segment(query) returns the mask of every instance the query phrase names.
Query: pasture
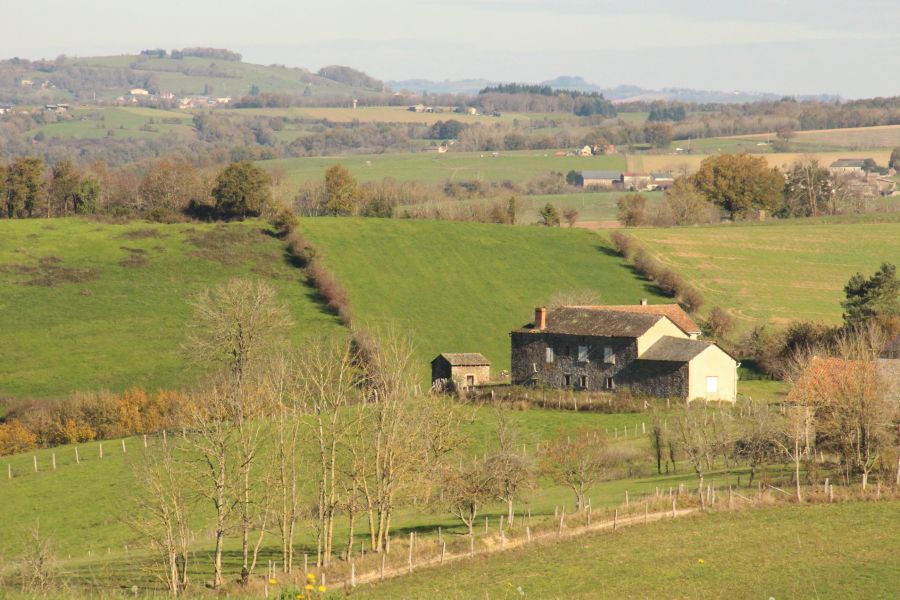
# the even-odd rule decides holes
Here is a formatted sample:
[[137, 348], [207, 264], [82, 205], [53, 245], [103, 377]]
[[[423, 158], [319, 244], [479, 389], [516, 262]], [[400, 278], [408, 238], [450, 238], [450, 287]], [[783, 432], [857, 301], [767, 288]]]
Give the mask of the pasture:
[[263, 279], [274, 287], [297, 323], [295, 338], [341, 331], [334, 317], [321, 311], [301, 272], [286, 261], [282, 242], [264, 233], [261, 221], [227, 225], [159, 225], [136, 222], [125, 225], [107, 225], [83, 219], [0, 221], [0, 307], [6, 315], [0, 343], [0, 395], [45, 398], [80, 391], [103, 389], [120, 390], [135, 386], [172, 389], [192, 385], [201, 371], [187, 360], [181, 350], [191, 312], [191, 296], [236, 276]]
[[368, 599], [395, 598], [425, 599], [512, 598], [811, 598], [829, 599], [856, 598], [896, 598], [900, 576], [900, 562], [894, 545], [900, 531], [896, 517], [900, 502], [886, 502], [768, 508], [667, 520], [650, 525], [600, 533], [566, 541], [526, 547], [441, 568], [424, 569], [404, 577], [358, 589], [353, 596]]
[[[628, 156], [627, 167], [628, 171], [643, 172], [670, 171], [676, 173], [692, 173], [696, 171], [703, 160], [708, 157], [708, 154], [632, 154]], [[768, 152], [759, 154], [766, 159], [770, 167], [785, 168], [795, 162], [814, 158], [818, 160], [820, 164], [829, 165], [836, 160], [842, 158], [871, 158], [881, 165], [886, 165], [890, 156], [890, 150], [881, 150], [868, 151], [808, 152], [774, 153]], [[736, 151], [733, 140], [721, 149], [726, 152], [732, 152]], [[704, 143], [714, 144], [713, 140], [708, 140]], [[718, 152], [711, 150], [710, 154]], [[718, 140], [723, 138], [714, 138]]]
[[285, 186], [293, 190], [303, 182], [322, 179], [326, 170], [335, 164], [342, 164], [360, 181], [381, 180], [387, 176], [400, 181], [419, 181], [429, 183], [440, 183], [446, 181], [481, 180], [498, 182], [508, 180], [520, 183], [553, 172], [566, 173], [570, 170], [624, 170], [627, 164], [623, 155], [582, 157], [572, 156], [554, 156], [552, 151], [511, 151], [507, 152], [451, 152], [444, 154], [418, 152], [408, 153], [291, 158], [262, 161], [257, 164], [271, 171], [276, 170], [285, 172]]
[[48, 138], [77, 139], [98, 139], [110, 137], [122, 139], [155, 138], [165, 134], [173, 134], [192, 138], [195, 131], [191, 121], [193, 116], [189, 113], [138, 107], [108, 107], [97, 109], [75, 109], [66, 117], [59, 121], [41, 126], [27, 133], [32, 137], [40, 132]]
[[765, 224], [661, 229], [636, 229], [631, 231], [659, 261], [671, 267], [697, 286], [705, 295], [707, 309], [717, 305], [731, 310], [742, 329], [768, 322], [784, 324], [792, 320], [814, 320], [835, 324], [841, 322], [843, 287], [855, 272], [871, 275], [883, 261], [897, 263], [900, 258], [900, 222], [874, 223], [832, 223], [810, 220]]
[[487, 115], [470, 115], [466, 113], [454, 113], [448, 107], [436, 112], [427, 113], [410, 111], [406, 106], [386, 106], [370, 107], [366, 106], [354, 109], [349, 107], [310, 107], [217, 109], [217, 114], [240, 117], [246, 115], [309, 120], [325, 120], [338, 123], [351, 123], [355, 121], [362, 123], [411, 123], [431, 125], [439, 121], [455, 120], [467, 124], [477, 124], [510, 123], [515, 120], [555, 116], [538, 113], [503, 113], [498, 117]]
[[536, 227], [516, 227], [471, 223], [322, 217], [302, 219], [299, 230], [321, 251], [324, 263], [348, 291], [356, 324], [375, 329], [392, 326], [413, 336], [423, 379], [429, 372], [428, 362], [440, 352], [481, 352], [492, 361], [494, 374], [509, 367], [509, 331], [531, 321], [534, 307], [549, 302], [557, 292], [588, 289], [597, 293], [603, 302], [614, 304], [636, 303], [643, 297], [662, 302], [654, 287], [636, 278], [622, 260], [613, 254], [604, 238], [587, 231]]

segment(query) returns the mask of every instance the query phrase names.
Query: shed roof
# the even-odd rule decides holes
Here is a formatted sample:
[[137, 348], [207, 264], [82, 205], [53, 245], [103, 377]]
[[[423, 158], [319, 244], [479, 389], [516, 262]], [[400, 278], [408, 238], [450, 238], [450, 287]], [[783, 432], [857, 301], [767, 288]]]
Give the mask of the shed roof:
[[442, 353], [435, 358], [432, 362], [433, 362], [443, 357], [451, 366], [490, 366], [490, 361], [480, 353]]
[[838, 159], [831, 164], [831, 167], [834, 168], [848, 167], [860, 168], [864, 167], [865, 163], [863, 159]]
[[586, 336], [638, 338], [665, 317], [661, 315], [608, 310], [604, 307], [589, 307], [567, 306], [547, 309], [546, 326], [544, 330], [537, 330], [532, 322], [519, 331], [538, 331], [542, 333], [551, 333]]
[[715, 344], [698, 340], [687, 339], [670, 336], [664, 336], [655, 343], [642, 354], [638, 358], [638, 360], [647, 360], [669, 362], [688, 362], [707, 349]]
[[600, 179], [617, 180], [621, 178], [622, 174], [621, 172], [611, 171], [582, 171], [581, 175], [583, 179]]
[[688, 334], [699, 334], [701, 331], [700, 327], [693, 320], [678, 304], [668, 303], [669, 304], [643, 305], [637, 304], [629, 305], [587, 306], [582, 308], [588, 308], [598, 310], [607, 310], [612, 311], [662, 315], [667, 317]]

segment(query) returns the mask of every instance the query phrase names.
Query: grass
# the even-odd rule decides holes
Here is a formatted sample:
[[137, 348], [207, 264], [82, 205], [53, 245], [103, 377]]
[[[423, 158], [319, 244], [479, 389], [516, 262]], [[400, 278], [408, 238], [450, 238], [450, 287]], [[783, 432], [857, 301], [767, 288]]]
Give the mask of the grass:
[[[701, 162], [711, 154], [717, 153], [721, 137], [713, 140], [706, 140], [702, 143], [711, 145], [709, 154], [636, 154], [628, 156], [628, 171], [645, 172], [668, 171], [677, 173], [682, 171], [693, 172], [697, 170]], [[769, 166], [781, 168], [788, 166], [795, 162], [815, 157], [821, 164], [828, 165], [840, 158], [873, 158], [878, 164], [886, 165], [890, 155], [890, 150], [883, 150], [869, 151], [807, 152], [774, 153], [768, 152], [759, 154], [767, 160]], [[733, 141], [721, 143], [723, 152], [735, 152], [740, 151]], [[683, 144], [677, 143], [679, 147], [686, 148], [687, 141]]]
[[[532, 225], [539, 222], [539, 210], [548, 203], [553, 204], [561, 212], [573, 208], [578, 211], [577, 221], [584, 226], [594, 226], [617, 223], [618, 212], [617, 201], [626, 192], [584, 192], [584, 193], [517, 196], [517, 224]], [[492, 207], [498, 200], [451, 200], [410, 206], [410, 211], [417, 208], [433, 210], [438, 210], [447, 215], [452, 215], [469, 207]], [[650, 207], [654, 207], [661, 203], [665, 194], [661, 192], [648, 192], [641, 194], [648, 198]], [[398, 210], [401, 214], [406, 206]]]
[[[41, 131], [47, 138], [80, 139], [98, 139], [108, 137], [132, 139], [137, 138], [154, 138], [166, 134], [174, 134], [193, 137], [194, 129], [191, 123], [192, 115], [182, 112], [136, 107], [110, 107], [97, 109], [77, 109], [72, 111], [71, 118], [42, 126], [33, 131], [28, 131], [31, 137]], [[178, 119], [178, 123], [162, 123], [163, 119]]]
[[294, 337], [341, 331], [333, 317], [321, 311], [300, 271], [286, 263], [281, 241], [263, 233], [260, 221], [225, 226], [197, 225], [157, 225], [137, 222], [126, 225], [106, 225], [88, 220], [52, 220], [0, 221], [0, 307], [8, 317], [0, 333], [0, 395], [43, 398], [63, 395], [75, 390], [109, 389], [118, 390], [134, 386], [171, 389], [192, 385], [200, 371], [186, 362], [180, 348], [185, 340], [184, 331], [191, 314], [190, 299], [193, 294], [234, 277], [260, 278], [272, 284], [298, 324]]
[[467, 124], [485, 123], [492, 124], [499, 122], [508, 123], [518, 119], [539, 118], [545, 116], [540, 113], [502, 113], [499, 118], [488, 115], [470, 115], [466, 113], [456, 113], [448, 111], [427, 113], [410, 111], [406, 106], [384, 106], [382, 107], [360, 107], [355, 109], [347, 107], [309, 107], [224, 109], [217, 110], [218, 114], [241, 117], [249, 115], [298, 119], [325, 120], [341, 123], [349, 123], [355, 121], [363, 123], [414, 123], [431, 125], [439, 121], [455, 120]]
[[492, 152], [451, 152], [444, 154], [418, 153], [397, 153], [387, 154], [275, 159], [257, 163], [268, 169], [283, 169], [287, 176], [286, 185], [292, 189], [306, 181], [322, 179], [326, 170], [333, 165], [339, 163], [348, 168], [355, 177], [362, 181], [379, 180], [388, 177], [403, 181], [417, 181], [436, 183], [452, 180], [514, 181], [520, 183], [553, 171], [565, 174], [570, 170], [625, 170], [625, 158], [621, 155], [586, 157], [567, 156], [563, 157], [554, 156], [552, 151]]
[[609, 304], [636, 303], [642, 296], [661, 301], [654, 288], [637, 279], [619, 257], [613, 255], [604, 239], [588, 231], [448, 222], [339, 218], [302, 219], [300, 230], [324, 254], [324, 262], [348, 291], [357, 323], [372, 328], [394, 326], [413, 335], [424, 381], [429, 361], [440, 352], [481, 352], [492, 361], [494, 374], [509, 367], [509, 331], [532, 320], [534, 307], [547, 302], [556, 292], [591, 289]]
[[533, 546], [440, 568], [423, 569], [413, 575], [358, 589], [353, 596], [369, 599], [390, 598], [618, 598], [629, 597], [662, 598], [895, 598], [900, 569], [895, 542], [900, 531], [896, 516], [900, 503], [887, 502], [769, 508], [699, 516], [598, 534], [554, 544]]
[[[120, 439], [103, 442], [104, 458], [99, 460], [99, 442], [78, 445], [81, 464], [75, 464], [75, 447], [69, 446], [0, 458], [0, 495], [3, 499], [4, 535], [0, 537], [0, 557], [21, 553], [23, 542], [38, 523], [44, 535], [51, 539], [57, 554], [77, 562], [86, 559], [89, 551], [95, 556], [106, 553], [108, 547], [115, 558], [123, 556], [125, 544], [136, 545], [135, 535], [126, 522], [134, 489], [133, 465], [140, 462], [142, 438], [126, 438], [127, 453], [122, 453]], [[630, 431], [648, 416], [639, 413], [617, 414], [579, 413], [544, 410], [506, 411], [510, 422], [530, 455], [538, 442], [555, 437], [561, 428], [590, 427], [613, 430], [627, 425]], [[491, 408], [473, 408], [464, 427], [468, 454], [480, 456], [493, 447], [495, 416]], [[446, 529], [457, 527], [450, 515], [441, 511], [433, 512], [405, 509], [396, 517], [397, 529], [443, 525]], [[548, 485], [535, 494], [528, 506], [535, 514], [553, 512], [555, 506], [570, 505], [575, 499], [568, 490]], [[594, 487], [595, 507], [619, 503], [626, 489], [652, 488], [649, 483], [608, 482]], [[204, 503], [192, 510], [191, 526], [196, 531], [206, 530], [211, 514]], [[304, 546], [314, 545], [314, 533], [302, 526], [298, 544]], [[341, 522], [336, 540], [346, 538], [346, 524]], [[503, 509], [491, 506], [486, 514], [499, 515]], [[52, 453], [56, 455], [57, 471], [51, 469]], [[14, 478], [7, 480], [7, 465], [11, 465]], [[39, 472], [34, 472], [33, 459], [37, 456]], [[207, 538], [199, 542], [199, 548], [208, 547]], [[169, 439], [178, 441], [179, 436], [170, 432]], [[627, 442], [646, 444], [645, 438]], [[268, 544], [277, 545], [277, 540], [270, 538]], [[150, 436], [150, 445], [160, 443]]]
[[716, 305], [730, 309], [742, 328], [767, 322], [782, 324], [792, 320], [814, 320], [835, 324], [841, 322], [843, 287], [854, 273], [872, 274], [882, 262], [896, 262], [900, 254], [900, 222], [846, 224], [809, 221], [751, 225], [661, 229], [641, 229], [632, 231], [660, 261], [672, 267], [699, 287], [706, 298], [707, 308]]

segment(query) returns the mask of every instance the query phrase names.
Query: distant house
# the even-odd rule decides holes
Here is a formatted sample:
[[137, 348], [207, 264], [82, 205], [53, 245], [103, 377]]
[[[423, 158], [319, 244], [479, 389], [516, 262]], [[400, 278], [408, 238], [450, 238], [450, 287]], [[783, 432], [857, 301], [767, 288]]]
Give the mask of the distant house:
[[622, 185], [622, 173], [615, 171], [581, 171], [582, 186], [586, 188], [591, 187], [597, 187], [611, 189]]
[[593, 153], [596, 155], [613, 155], [617, 153], [617, 149], [616, 145], [612, 144], [607, 144], [603, 145], [595, 145], [593, 148]]
[[4, 105], [0, 105], [0, 115], [3, 115], [8, 113], [12, 111], [14, 106], [6, 104], [2, 104]]
[[169, 91], [162, 91], [159, 96], [161, 100], [173, 100], [175, 99], [175, 95], [173, 92]]
[[663, 191], [673, 186], [674, 184], [674, 176], [668, 172], [655, 172], [651, 173], [652, 183], [652, 189], [659, 191]]
[[835, 175], [848, 175], [861, 176], [865, 174], [865, 161], [862, 159], [838, 159], [831, 164], [829, 168], [830, 172]]
[[33, 80], [27, 79], [22, 79], [20, 82], [20, 86], [25, 87], [32, 87], [34, 84]]
[[647, 173], [622, 173], [622, 185], [626, 190], [639, 191], [644, 191], [652, 189], [653, 185], [653, 178], [651, 174]]
[[675, 308], [652, 308], [642, 304], [638, 310], [614, 306], [567, 306], [555, 308], [537, 307], [533, 322], [511, 332], [512, 384], [546, 386], [563, 389], [604, 390], [629, 389], [633, 394], [689, 400], [700, 399], [736, 402], [737, 361], [714, 343], [700, 340], [677, 324], [676, 319], [687, 329], [699, 330], [696, 325], [683, 320]]
[[411, 112], [415, 112], [419, 113], [424, 112], [426, 107], [422, 104], [416, 104], [418, 105], [413, 105], [409, 106], [407, 110]]
[[591, 146], [586, 145], [578, 151], [579, 156], [591, 156], [593, 155], [593, 151], [591, 147]]
[[129, 95], [134, 96], [147, 96], [150, 94], [148, 90], [141, 88], [134, 88], [130, 90], [129, 91]]
[[54, 112], [58, 114], [62, 114], [68, 112], [70, 108], [70, 104], [45, 104], [45, 110], [49, 112]]
[[442, 353], [432, 360], [431, 364], [432, 370], [432, 385], [436, 388], [446, 388], [451, 386], [457, 389], [470, 389], [490, 382], [490, 361], [480, 353]]

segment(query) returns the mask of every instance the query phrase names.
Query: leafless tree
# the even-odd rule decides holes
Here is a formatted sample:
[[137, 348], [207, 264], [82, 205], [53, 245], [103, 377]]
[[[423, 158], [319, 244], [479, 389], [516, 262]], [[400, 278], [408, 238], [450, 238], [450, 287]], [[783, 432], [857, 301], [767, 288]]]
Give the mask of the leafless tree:
[[[677, 440], [679, 448], [683, 453], [697, 476], [699, 488], [703, 489], [705, 472], [711, 467], [715, 453], [715, 440], [712, 434], [712, 413], [700, 403], [688, 403], [672, 417], [673, 428], [673, 435]], [[703, 508], [703, 494], [701, 493], [701, 508]]]
[[188, 504], [187, 497], [190, 478], [184, 464], [177, 458], [174, 443], [164, 440], [160, 445], [145, 451], [142, 462], [136, 464], [134, 472], [137, 484], [135, 499], [136, 506], [128, 522], [142, 536], [159, 555], [164, 568], [159, 576], [172, 596], [179, 596], [185, 592], [188, 581], [190, 534], [188, 523]]
[[446, 470], [443, 491], [444, 498], [452, 513], [459, 518], [466, 527], [469, 537], [474, 536], [474, 524], [480, 507], [495, 497], [497, 485], [494, 472], [484, 461], [480, 461], [476, 458], [470, 462], [461, 463], [459, 467], [451, 467]]
[[507, 507], [507, 521], [511, 526], [514, 521], [513, 502], [535, 485], [535, 475], [532, 466], [525, 456], [516, 453], [516, 436], [506, 414], [503, 410], [498, 409], [496, 413], [497, 417], [497, 447], [495, 452], [486, 458], [486, 468], [493, 474], [495, 485], [495, 492], [497, 499], [504, 502]]

